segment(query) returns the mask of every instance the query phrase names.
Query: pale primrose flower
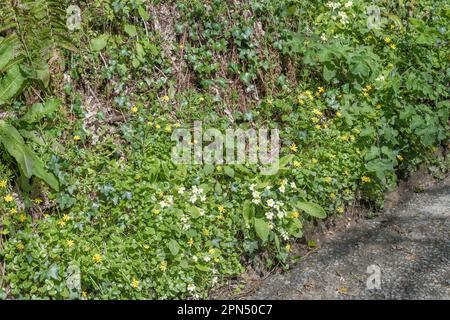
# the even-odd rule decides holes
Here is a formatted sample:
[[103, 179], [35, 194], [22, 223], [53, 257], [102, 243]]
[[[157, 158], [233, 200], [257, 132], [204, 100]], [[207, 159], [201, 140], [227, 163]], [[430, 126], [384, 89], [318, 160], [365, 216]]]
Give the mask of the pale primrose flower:
[[251, 190], [249, 191], [254, 191], [255, 185], [256, 184], [250, 184], [249, 188]]
[[198, 261], [198, 257], [195, 255], [193, 255], [192, 258], [193, 261], [196, 262]]
[[274, 216], [274, 213], [270, 211], [267, 211], [265, 215], [268, 220], [272, 220]]
[[279, 188], [279, 191], [282, 193], [286, 192], [285, 191], [285, 185], [281, 185]]
[[253, 197], [256, 198], [260, 198], [260, 192], [257, 191], [253, 191], [252, 194]]
[[185, 187], [181, 187], [178, 189], [178, 193], [181, 195], [184, 194], [185, 190]]
[[267, 199], [267, 204], [269, 207], [273, 207], [275, 205], [275, 201], [273, 199], [269, 199], [268, 201]]
[[212, 259], [208, 256], [206, 256], [203, 258], [205, 262], [208, 262]]
[[290, 185], [291, 188], [296, 189], [297, 187], [295, 183], [296, 182], [291, 182]]
[[275, 229], [274, 228], [274, 224], [271, 222], [268, 223], [268, 228], [271, 230]]
[[187, 286], [187, 290], [190, 292], [192, 292], [196, 290], [196, 289], [195, 285], [191, 284], [190, 284]]
[[353, 4], [354, 3], [350, 0], [343, 5], [347, 8], [348, 8], [352, 6]]
[[197, 201], [197, 196], [193, 195], [191, 196], [189, 201], [193, 204]]
[[255, 204], [260, 204], [261, 203], [261, 199], [259, 198], [256, 198], [252, 199], [252, 202]]
[[201, 195], [200, 197], [200, 201], [202, 202], [206, 201], [206, 196], [205, 195]]
[[170, 204], [169, 203], [165, 201], [161, 201], [160, 204], [161, 208], [165, 208], [170, 206]]

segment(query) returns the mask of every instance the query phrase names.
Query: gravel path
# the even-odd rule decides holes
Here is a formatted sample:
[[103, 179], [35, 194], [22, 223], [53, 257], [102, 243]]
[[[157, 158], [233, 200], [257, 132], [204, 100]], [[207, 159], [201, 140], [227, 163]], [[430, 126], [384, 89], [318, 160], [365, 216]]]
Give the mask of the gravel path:
[[450, 299], [450, 180], [448, 177], [444, 182], [419, 193], [414, 194], [409, 201], [385, 212], [375, 219], [365, 220], [345, 230], [339, 231], [329, 237], [318, 251], [295, 264], [288, 273], [274, 275], [265, 280], [250, 299]]

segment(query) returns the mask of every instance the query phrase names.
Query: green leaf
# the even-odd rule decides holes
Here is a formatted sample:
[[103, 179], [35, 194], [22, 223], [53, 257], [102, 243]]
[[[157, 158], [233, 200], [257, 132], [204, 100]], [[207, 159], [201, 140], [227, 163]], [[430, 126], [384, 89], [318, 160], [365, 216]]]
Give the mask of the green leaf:
[[311, 216], [321, 219], [323, 219], [327, 217], [325, 210], [320, 206], [314, 203], [310, 202], [298, 202], [297, 201], [296, 206], [298, 209], [303, 211]]
[[4, 41], [0, 43], [0, 71], [3, 70], [14, 57], [14, 53], [15, 47], [13, 42], [7, 41], [9, 42]]
[[193, 218], [198, 218], [200, 215], [200, 209], [198, 207], [192, 206], [194, 207], [190, 207], [189, 210], [190, 213]]
[[43, 163], [36, 155], [32, 149], [25, 144], [22, 137], [15, 127], [8, 124], [4, 121], [0, 119], [0, 141], [4, 146], [6, 150], [16, 161], [19, 167], [20, 172], [28, 179], [32, 177], [33, 175], [41, 179], [56, 191], [59, 191], [59, 185], [58, 181], [54, 175], [45, 170]]
[[124, 31], [131, 37], [133, 37], [137, 35], [137, 31], [135, 26], [134, 25], [126, 24], [124, 27]]
[[179, 249], [179, 245], [176, 240], [173, 239], [169, 241], [168, 247], [170, 251], [172, 254], [172, 255], [176, 256], [178, 254], [180, 247]]
[[26, 83], [27, 77], [23, 73], [20, 68], [16, 65], [9, 69], [5, 76], [0, 80], [0, 105], [4, 104], [10, 99], [14, 97], [21, 92], [24, 87]]
[[234, 169], [229, 166], [225, 166], [224, 169], [224, 173], [228, 176], [232, 178], [233, 178], [235, 174]]
[[39, 121], [45, 117], [51, 114], [57, 110], [61, 103], [58, 99], [50, 99], [44, 104], [39, 103], [33, 104], [31, 108], [20, 120], [21, 121], [28, 123], [34, 123]]
[[105, 34], [91, 40], [91, 47], [92, 51], [97, 52], [101, 51], [102, 50], [106, 47], [109, 37], [109, 36]]
[[268, 223], [264, 220], [263, 219], [255, 218], [254, 220], [254, 224], [255, 230], [259, 238], [264, 242], [266, 242], [268, 239], [269, 233], [270, 231]]

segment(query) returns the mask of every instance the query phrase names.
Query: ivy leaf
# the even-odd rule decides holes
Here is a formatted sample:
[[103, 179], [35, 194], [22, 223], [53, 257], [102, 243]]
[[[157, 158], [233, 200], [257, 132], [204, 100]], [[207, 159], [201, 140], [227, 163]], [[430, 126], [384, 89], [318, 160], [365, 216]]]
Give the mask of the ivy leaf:
[[106, 47], [109, 37], [109, 36], [105, 34], [93, 39], [91, 39], [91, 47], [92, 51], [97, 52], [101, 51], [102, 50]]

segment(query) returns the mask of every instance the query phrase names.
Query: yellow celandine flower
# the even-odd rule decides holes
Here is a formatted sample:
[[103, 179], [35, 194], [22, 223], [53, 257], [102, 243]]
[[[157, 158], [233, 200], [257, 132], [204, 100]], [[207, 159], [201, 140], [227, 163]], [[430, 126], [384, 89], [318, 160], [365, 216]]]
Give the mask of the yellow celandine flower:
[[336, 194], [334, 193], [330, 193], [330, 198], [335, 199], [336, 198]]
[[32, 201], [36, 204], [39, 204], [43, 202], [43, 200], [41, 198], [37, 198]]
[[138, 107], [134, 106], [131, 108], [131, 112], [133, 113], [137, 113], [138, 111]]
[[160, 270], [164, 272], [165, 271], [167, 270], [167, 263], [166, 261], [162, 261], [159, 266]]
[[273, 100], [272, 99], [268, 99], [267, 102], [268, 105], [272, 105], [273, 104]]
[[324, 180], [325, 182], [330, 183], [332, 180], [332, 178], [330, 177], [325, 177]]
[[291, 214], [291, 217], [294, 218], [298, 218], [300, 215], [301, 214], [297, 211], [293, 211]]
[[208, 252], [209, 252], [209, 254], [213, 255], [215, 253], [215, 249], [214, 248], [210, 248]]
[[205, 100], [204, 97], [200, 97], [199, 100], [201, 102], [203, 102]]
[[324, 123], [326, 124], [323, 124], [323, 128], [326, 129], [328, 128], [328, 124]]
[[131, 282], [131, 286], [136, 289], [139, 287], [139, 281], [135, 278], [133, 278]]
[[296, 159], [293, 163], [293, 165], [295, 168], [299, 168], [301, 165], [302, 164], [298, 161]]
[[321, 129], [321, 126], [319, 125], [315, 125], [316, 130], [317, 129]]
[[98, 254], [96, 254], [92, 257], [92, 261], [96, 264], [100, 264], [101, 263], [103, 259], [101, 255], [97, 253]]
[[363, 96], [368, 97], [369, 95], [369, 93], [367, 92], [363, 92]]
[[23, 214], [22, 213], [19, 217], [19, 221], [22, 222], [24, 222], [26, 220], [26, 216]]
[[377, 104], [375, 107], [376, 110], [380, 110], [382, 107], [382, 105], [381, 104]]
[[194, 242], [192, 238], [188, 240], [187, 243], [190, 247], [191, 246], [195, 243]]
[[74, 241], [70, 239], [66, 241], [66, 243], [69, 248], [73, 246], [74, 245]]
[[162, 97], [162, 101], [165, 102], [169, 102], [170, 100], [169, 96], [166, 95]]
[[174, 126], [177, 128], [178, 128], [182, 125], [178, 122], [176, 122]]
[[82, 298], [86, 299], [87, 297], [87, 292], [86, 291], [82, 291]]
[[342, 207], [338, 207], [336, 210], [337, 212], [341, 214], [344, 213], [344, 208]]
[[371, 181], [370, 177], [364, 176], [362, 176], [361, 179], [362, 182], [365, 183], [369, 183]]
[[64, 214], [62, 220], [66, 222], [70, 220], [71, 219], [69, 215], [68, 214]]
[[385, 43], [389, 44], [391, 42], [391, 38], [389, 37], [385, 37], [384, 39]]
[[80, 141], [81, 139], [82, 138], [78, 135], [75, 135], [73, 138], [74, 141]]
[[291, 245], [290, 244], [286, 244], [285, 249], [287, 252], [290, 252], [291, 248]]
[[396, 45], [393, 43], [389, 45], [391, 49], [396, 49]]
[[165, 130], [165, 131], [170, 133], [172, 130], [171, 126], [170, 125], [166, 125]]
[[311, 121], [314, 123], [318, 123], [319, 121], [319, 119], [315, 117], [314, 117], [310, 119], [312, 120]]
[[148, 245], [143, 245], [143, 247], [146, 251], [147, 250], [151, 247]]
[[298, 98], [298, 102], [300, 105], [304, 105], [305, 103], [305, 101], [300, 97]]
[[6, 188], [7, 184], [7, 180], [0, 180], [0, 188]]
[[214, 262], [219, 263], [220, 261], [220, 260], [217, 256], [215, 259], [214, 257]]
[[17, 213], [17, 209], [16, 208], [12, 208], [11, 210], [10, 208], [10, 213], [12, 214], [16, 214]]
[[397, 155], [397, 159], [400, 161], [403, 161], [404, 159], [402, 155]]
[[314, 108], [313, 113], [319, 116], [322, 116], [323, 114], [320, 110], [316, 109], [315, 110]]
[[342, 114], [340, 112], [336, 112], [336, 117], [340, 118], [341, 116], [342, 118]]
[[62, 220], [60, 220], [59, 222], [58, 220], [58, 224], [60, 227], [64, 227], [66, 224], [66, 222]]
[[161, 211], [155, 208], [153, 210], [152, 208], [152, 213], [156, 215], [158, 215], [160, 212]]
[[225, 208], [221, 205], [222, 206], [218, 206], [218, 209], [220, 213], [224, 213], [225, 212]]
[[314, 158], [311, 160], [313, 164], [315, 164], [319, 161], [315, 158]]
[[320, 94], [326, 91], [325, 90], [323, 87], [322, 87], [318, 87], [318, 93]]
[[290, 150], [295, 153], [296, 152], [298, 151], [298, 148], [295, 143], [292, 143], [290, 146]]
[[16, 246], [16, 248], [20, 251], [22, 251], [24, 249], [24, 245], [22, 243], [18, 243]]
[[162, 127], [158, 124], [156, 124], [155, 127], [156, 129], [160, 129]]
[[209, 234], [210, 234], [208, 229], [206, 228], [204, 228], [202, 232], [204, 234], [202, 235], [209, 236]]
[[4, 201], [7, 202], [12, 202], [14, 200], [12, 195], [11, 194], [7, 194], [9, 195], [4, 196]]

